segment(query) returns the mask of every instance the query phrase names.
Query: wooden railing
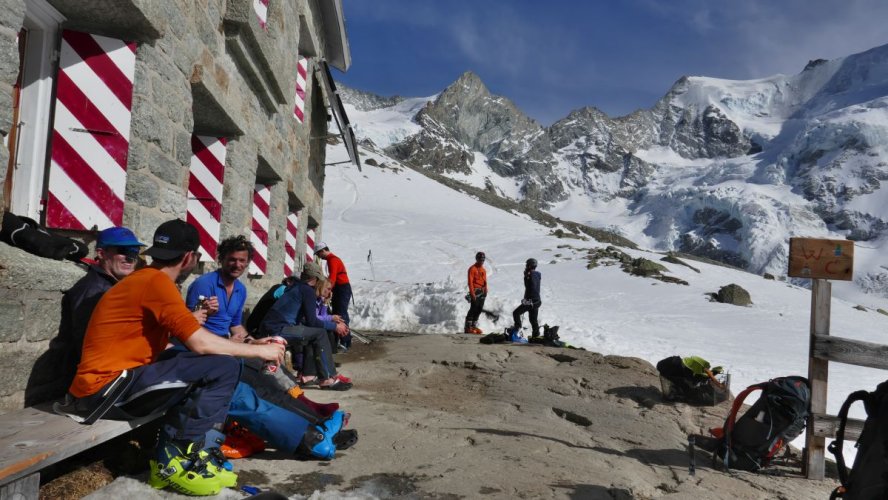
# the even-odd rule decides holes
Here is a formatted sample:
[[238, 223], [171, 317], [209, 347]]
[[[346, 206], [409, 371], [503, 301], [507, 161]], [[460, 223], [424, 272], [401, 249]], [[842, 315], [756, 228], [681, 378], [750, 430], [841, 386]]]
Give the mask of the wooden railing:
[[[808, 431], [806, 439], [806, 476], [811, 479], [823, 479], [825, 468], [825, 439], [836, 437], [839, 423], [837, 417], [826, 414], [828, 371], [829, 361], [888, 370], [888, 346], [869, 342], [830, 336], [829, 325], [831, 294], [831, 284], [826, 279], [814, 279], [812, 283], [812, 305], [809, 368], [808, 374], [811, 387], [811, 415], [808, 421]], [[849, 440], [857, 440], [862, 430], [864, 421], [849, 418], [846, 425], [845, 438]]]

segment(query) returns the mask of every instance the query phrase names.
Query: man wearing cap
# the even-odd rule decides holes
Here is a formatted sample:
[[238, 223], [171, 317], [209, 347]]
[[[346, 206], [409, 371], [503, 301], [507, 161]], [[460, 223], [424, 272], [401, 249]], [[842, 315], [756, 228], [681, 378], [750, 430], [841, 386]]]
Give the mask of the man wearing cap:
[[287, 289], [268, 311], [259, 327], [259, 335], [263, 337], [276, 336], [282, 337], [292, 344], [301, 342], [311, 346], [315, 357], [319, 380], [302, 378], [303, 383], [317, 383], [321, 389], [336, 390], [349, 390], [352, 386], [351, 381], [347, 378], [337, 374], [332, 356], [332, 348], [326, 330], [333, 330], [340, 336], [348, 333], [348, 326], [344, 323], [320, 320], [316, 313], [316, 295], [314, 287], [318, 279], [326, 278], [316, 262], [306, 262], [299, 281]]
[[147, 246], [138, 240], [129, 228], [121, 227], [112, 227], [101, 231], [97, 234], [95, 263], [88, 268], [87, 274], [75, 283], [64, 295], [62, 301], [62, 314], [58, 336], [51, 341], [49, 348], [49, 359], [53, 360], [47, 366], [58, 383], [58, 391], [48, 395], [54, 398], [63, 396], [73, 378], [80, 360], [84, 336], [92, 313], [104, 293], [120, 280], [134, 272], [141, 247]]
[[341, 316], [347, 325], [351, 322], [348, 313], [348, 307], [352, 297], [352, 291], [346, 269], [342, 260], [331, 252], [325, 242], [318, 242], [315, 247], [314, 251], [315, 255], [327, 262], [329, 279], [333, 285], [332, 292], [332, 314]]
[[[200, 259], [198, 231], [194, 226], [177, 219], [161, 224], [155, 232], [152, 246], [143, 253], [153, 259], [149, 266], [134, 272], [104, 294], [96, 306], [86, 331], [81, 360], [64, 404], [55, 406], [56, 411], [76, 417], [89, 424], [97, 418], [130, 419], [165, 410], [156, 456], [150, 465], [149, 484], [156, 488], [170, 488], [190, 495], [211, 495], [236, 484], [236, 474], [223, 468], [213, 459], [219, 452], [212, 442], [205, 443], [206, 437], [221, 429], [227, 415], [232, 395], [238, 383], [239, 362], [234, 356], [254, 358], [281, 363], [285, 346], [261, 341], [251, 344], [230, 342], [202, 328], [182, 299], [176, 283], [189, 274]], [[165, 349], [171, 336], [185, 344], [191, 352]]]

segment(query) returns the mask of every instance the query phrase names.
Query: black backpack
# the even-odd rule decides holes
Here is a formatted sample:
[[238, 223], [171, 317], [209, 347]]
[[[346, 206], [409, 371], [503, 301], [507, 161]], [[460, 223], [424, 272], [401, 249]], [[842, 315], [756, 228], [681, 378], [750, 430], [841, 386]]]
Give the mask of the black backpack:
[[0, 240], [8, 244], [22, 249], [32, 254], [57, 260], [66, 259], [77, 262], [88, 254], [88, 246], [81, 242], [64, 236], [51, 233], [32, 219], [15, 215], [7, 211], [3, 215], [0, 231]]
[[[888, 487], [888, 380], [878, 385], [874, 392], [858, 391], [851, 394], [843, 404], [839, 412], [839, 427], [835, 441], [829, 445], [829, 451], [835, 455], [841, 486], [834, 491], [830, 498], [843, 498], [847, 500], [865, 500], [885, 498]], [[862, 432], [856, 444], [858, 451], [849, 475], [847, 471], [842, 449], [849, 407], [856, 401], [863, 401], [867, 415]]]
[[258, 338], [260, 326], [265, 316], [277, 300], [273, 294], [281, 287], [287, 286], [283, 284], [276, 284], [269, 289], [259, 300], [250, 312], [245, 323], [245, 327], [248, 333], [253, 336]]
[[712, 406], [727, 400], [730, 395], [729, 382], [721, 382], [707, 375], [698, 375], [685, 365], [680, 356], [670, 356], [659, 361], [656, 366], [660, 376], [661, 390], [664, 401], [677, 401], [695, 405]]
[[[810, 398], [810, 385], [806, 378], [798, 376], [790, 376], [776, 378], [764, 383], [751, 385], [737, 396], [722, 428], [711, 429], [710, 432], [718, 441], [713, 457], [713, 462], [720, 458], [726, 469], [733, 468], [754, 472], [768, 465], [776, 454], [788, 443], [800, 435], [804, 429], [809, 412]], [[747, 395], [756, 390], [763, 391], [758, 400], [737, 420], [737, 414]]]

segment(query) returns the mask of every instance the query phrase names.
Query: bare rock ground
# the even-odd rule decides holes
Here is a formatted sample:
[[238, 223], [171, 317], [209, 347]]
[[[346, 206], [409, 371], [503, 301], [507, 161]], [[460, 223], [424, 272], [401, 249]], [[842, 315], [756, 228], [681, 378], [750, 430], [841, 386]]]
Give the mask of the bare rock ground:
[[[358, 345], [341, 357], [343, 373], [356, 381], [356, 388], [344, 393], [307, 391], [310, 398], [323, 402], [338, 400], [352, 415], [350, 426], [360, 432], [360, 441], [330, 462], [300, 461], [271, 450], [234, 463], [243, 483], [293, 496], [336, 491], [345, 496], [392, 498], [477, 498], [666, 499], [824, 499], [836, 485], [835, 480], [811, 481], [800, 475], [798, 453], [773, 475], [713, 470], [707, 454], [698, 450], [696, 476], [690, 476], [686, 436], [721, 424], [730, 404], [707, 408], [662, 402], [655, 368], [643, 360], [584, 351], [523, 345], [482, 345], [474, 335], [374, 334], [371, 346]], [[136, 481], [119, 479], [92, 496], [96, 498], [120, 498], [122, 483]]]

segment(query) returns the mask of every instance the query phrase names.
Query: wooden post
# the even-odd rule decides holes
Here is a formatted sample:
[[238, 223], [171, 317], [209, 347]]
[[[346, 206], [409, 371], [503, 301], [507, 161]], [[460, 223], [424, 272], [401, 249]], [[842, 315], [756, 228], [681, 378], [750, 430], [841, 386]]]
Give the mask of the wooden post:
[[814, 429], [814, 414], [822, 415], [826, 414], [828, 370], [828, 360], [814, 357], [814, 344], [815, 336], [829, 336], [830, 327], [831, 283], [825, 279], [812, 279], [812, 293], [808, 379], [811, 385], [811, 417], [809, 415], [806, 436], [806, 477], [810, 479], [823, 479], [825, 474], [825, 438], [815, 436]]

